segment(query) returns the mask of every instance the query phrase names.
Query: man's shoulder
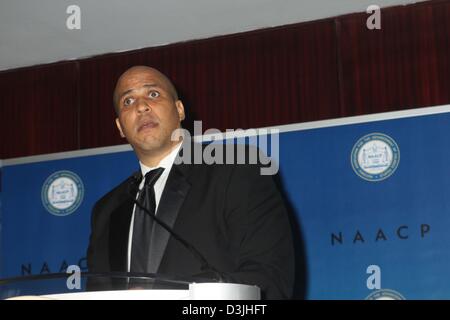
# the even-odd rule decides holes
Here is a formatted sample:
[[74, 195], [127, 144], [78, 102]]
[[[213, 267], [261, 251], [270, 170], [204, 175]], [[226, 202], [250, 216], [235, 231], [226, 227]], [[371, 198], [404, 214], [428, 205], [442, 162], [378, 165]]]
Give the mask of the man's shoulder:
[[96, 202], [94, 206], [94, 210], [117, 202], [121, 202], [131, 195], [132, 189], [137, 187], [136, 185], [139, 178], [139, 172], [135, 172], [127, 178], [121, 182], [111, 190], [105, 194]]

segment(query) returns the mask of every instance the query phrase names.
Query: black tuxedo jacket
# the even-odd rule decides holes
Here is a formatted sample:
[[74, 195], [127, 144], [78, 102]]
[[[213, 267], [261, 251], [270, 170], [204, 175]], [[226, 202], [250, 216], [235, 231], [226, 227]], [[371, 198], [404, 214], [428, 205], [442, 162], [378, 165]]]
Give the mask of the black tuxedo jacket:
[[[205, 256], [209, 263], [225, 274], [230, 282], [259, 285], [264, 299], [285, 299], [291, 297], [294, 283], [294, 252], [290, 227], [285, 206], [271, 176], [260, 175], [260, 165], [238, 165], [174, 164], [167, 180], [156, 214], [177, 233], [192, 244]], [[134, 178], [131, 176], [97, 202], [93, 209], [90, 240], [87, 257], [89, 272], [126, 272], [128, 240], [133, 204], [130, 186]], [[155, 222], [149, 262], [149, 273], [187, 277], [202, 274], [200, 261], [166, 231]]]

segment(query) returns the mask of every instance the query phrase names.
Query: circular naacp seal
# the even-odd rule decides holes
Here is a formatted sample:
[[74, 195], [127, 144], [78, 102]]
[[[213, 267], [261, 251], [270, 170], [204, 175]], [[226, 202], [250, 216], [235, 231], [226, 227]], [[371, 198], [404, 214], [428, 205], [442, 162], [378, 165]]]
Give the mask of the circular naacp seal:
[[65, 171], [58, 171], [49, 176], [44, 183], [42, 188], [41, 195], [43, 206], [52, 214], [59, 216], [65, 216], [74, 212], [80, 205], [83, 199], [84, 193], [84, 187], [82, 181], [78, 175], [70, 171], [63, 170]]
[[392, 175], [398, 167], [400, 159], [400, 151], [396, 142], [390, 137], [381, 133], [372, 133], [364, 136], [357, 141], [353, 147], [351, 154], [351, 161], [352, 167], [355, 173], [362, 178], [369, 181], [380, 181], [385, 179]]
[[366, 300], [406, 300], [405, 297], [398, 292], [394, 290], [388, 289], [378, 289], [380, 290], [376, 290], [370, 294], [366, 297]]

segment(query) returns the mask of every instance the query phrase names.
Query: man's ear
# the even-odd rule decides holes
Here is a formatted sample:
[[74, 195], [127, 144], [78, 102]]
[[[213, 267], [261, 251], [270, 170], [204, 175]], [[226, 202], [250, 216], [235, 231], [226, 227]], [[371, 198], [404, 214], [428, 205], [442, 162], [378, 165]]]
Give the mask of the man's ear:
[[120, 133], [120, 136], [123, 138], [125, 138], [125, 136], [122, 130], [121, 125], [119, 119], [119, 118], [114, 119], [116, 120], [116, 125]]
[[178, 100], [175, 102], [177, 110], [179, 117], [180, 122], [184, 120], [185, 119], [185, 115], [184, 106], [181, 100]]

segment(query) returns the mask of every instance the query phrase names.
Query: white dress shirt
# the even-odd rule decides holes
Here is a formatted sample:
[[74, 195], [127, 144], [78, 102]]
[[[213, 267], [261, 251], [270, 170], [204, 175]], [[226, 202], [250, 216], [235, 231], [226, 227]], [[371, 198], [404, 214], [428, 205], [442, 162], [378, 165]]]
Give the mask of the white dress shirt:
[[[156, 167], [151, 168], [146, 166], [140, 162], [142, 177], [145, 177], [145, 174], [150, 171], [160, 167], [165, 169], [154, 185], [155, 199], [156, 204], [155, 209], [155, 213], [156, 215], [159, 204], [167, 179], [172, 167], [176, 157], [179, 151], [181, 146], [181, 141], [176, 148], [169, 154], [164, 158], [160, 162]], [[127, 267], [127, 271], [130, 272], [131, 254], [131, 250], [133, 233], [134, 217], [135, 213], [136, 205], [134, 205], [131, 219], [129, 235], [128, 244]], [[139, 190], [141, 190], [145, 182], [145, 178], [143, 178], [139, 186]]]

